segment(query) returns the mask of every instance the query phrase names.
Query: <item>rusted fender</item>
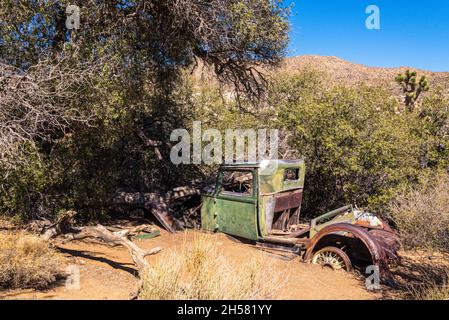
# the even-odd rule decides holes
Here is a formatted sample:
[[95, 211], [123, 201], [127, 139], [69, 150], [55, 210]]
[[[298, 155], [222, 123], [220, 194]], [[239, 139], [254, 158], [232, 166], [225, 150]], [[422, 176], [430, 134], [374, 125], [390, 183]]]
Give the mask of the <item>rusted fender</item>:
[[384, 248], [383, 243], [380, 242], [364, 228], [356, 225], [345, 223], [337, 223], [326, 227], [319, 231], [310, 241], [307, 246], [305, 256], [304, 254], [304, 259], [307, 263], [311, 260], [314, 249], [321, 239], [327, 235], [339, 232], [347, 232], [352, 234], [356, 238], [362, 241], [362, 242], [370, 252], [371, 258], [373, 265], [379, 266], [380, 276], [383, 282], [391, 280], [391, 273], [388, 266], [389, 258], [391, 258], [391, 254], [394, 249], [388, 248]]

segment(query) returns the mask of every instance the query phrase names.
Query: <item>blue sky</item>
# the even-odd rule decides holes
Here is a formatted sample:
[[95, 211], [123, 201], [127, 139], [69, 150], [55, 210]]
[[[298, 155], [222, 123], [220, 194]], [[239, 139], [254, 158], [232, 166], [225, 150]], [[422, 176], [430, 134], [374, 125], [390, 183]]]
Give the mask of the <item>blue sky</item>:
[[[449, 0], [430, 0], [424, 1], [408, 0], [286, 0], [294, 3], [293, 11], [290, 19], [291, 25], [291, 41], [288, 51], [289, 56], [312, 54], [331, 56], [336, 56], [352, 62], [364, 64], [370, 66], [393, 67], [406, 66], [436, 71], [449, 71]], [[365, 22], [369, 15], [364, 12], [369, 5], [377, 5], [380, 10], [380, 30], [368, 30], [365, 26]]]

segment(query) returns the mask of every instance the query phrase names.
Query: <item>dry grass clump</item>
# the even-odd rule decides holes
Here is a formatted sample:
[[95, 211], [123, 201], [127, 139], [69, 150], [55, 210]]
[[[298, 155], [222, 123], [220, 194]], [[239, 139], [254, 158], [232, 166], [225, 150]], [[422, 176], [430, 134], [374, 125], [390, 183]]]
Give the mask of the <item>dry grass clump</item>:
[[449, 284], [446, 282], [441, 285], [435, 283], [431, 283], [423, 286], [419, 288], [413, 288], [411, 291], [413, 298], [417, 300], [449, 300]]
[[429, 272], [421, 275], [420, 284], [414, 285], [409, 286], [409, 293], [413, 299], [420, 300], [449, 300], [449, 270], [445, 270], [437, 275], [437, 272]]
[[190, 299], [207, 300], [248, 299], [275, 299], [285, 280], [283, 275], [269, 267], [263, 265], [262, 261], [258, 259], [250, 259], [237, 266], [232, 265], [220, 253], [219, 248], [212, 235], [197, 235], [193, 242], [184, 244], [183, 248], [178, 251], [170, 251], [164, 254], [152, 268], [146, 273], [140, 293], [139, 298], [151, 300], [159, 299], [164, 300]]
[[38, 237], [20, 232], [18, 233], [0, 233], [0, 288], [31, 288], [42, 289], [47, 287], [52, 283], [62, 274], [61, 265], [62, 260], [58, 254], [50, 247], [48, 243]]
[[410, 248], [421, 248], [449, 250], [449, 174], [441, 174], [432, 181], [429, 179], [423, 182], [419, 188], [412, 189], [400, 195], [391, 203], [390, 208], [391, 214], [400, 232], [404, 244]]
[[13, 224], [8, 220], [2, 217], [0, 213], [0, 231], [3, 230], [8, 230], [13, 228]]

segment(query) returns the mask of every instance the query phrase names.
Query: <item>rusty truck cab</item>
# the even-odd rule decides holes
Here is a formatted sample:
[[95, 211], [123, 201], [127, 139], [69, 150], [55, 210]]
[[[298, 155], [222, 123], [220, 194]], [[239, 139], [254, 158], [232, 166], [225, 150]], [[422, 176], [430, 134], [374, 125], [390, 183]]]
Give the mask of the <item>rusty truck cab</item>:
[[265, 160], [254, 163], [241, 163], [222, 165], [219, 170], [215, 188], [203, 194], [203, 204], [201, 213], [203, 229], [221, 232], [255, 241], [264, 241], [272, 235], [285, 234], [294, 231], [298, 227], [300, 210], [304, 185], [305, 165], [303, 160], [290, 161], [286, 160]]

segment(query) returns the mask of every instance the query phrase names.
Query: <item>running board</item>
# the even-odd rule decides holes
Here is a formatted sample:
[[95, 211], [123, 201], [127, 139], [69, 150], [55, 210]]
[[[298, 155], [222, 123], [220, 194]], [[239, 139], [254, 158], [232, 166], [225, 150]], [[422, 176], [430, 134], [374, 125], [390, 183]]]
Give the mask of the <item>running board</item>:
[[279, 244], [286, 245], [295, 245], [298, 241], [298, 239], [297, 238], [281, 236], [268, 236], [268, 237], [263, 238], [264, 242]]
[[289, 247], [285, 245], [276, 244], [267, 242], [256, 242], [256, 247], [260, 249], [265, 249], [278, 251], [292, 253], [298, 256], [301, 252], [301, 248], [298, 246], [292, 245], [294, 246]]

